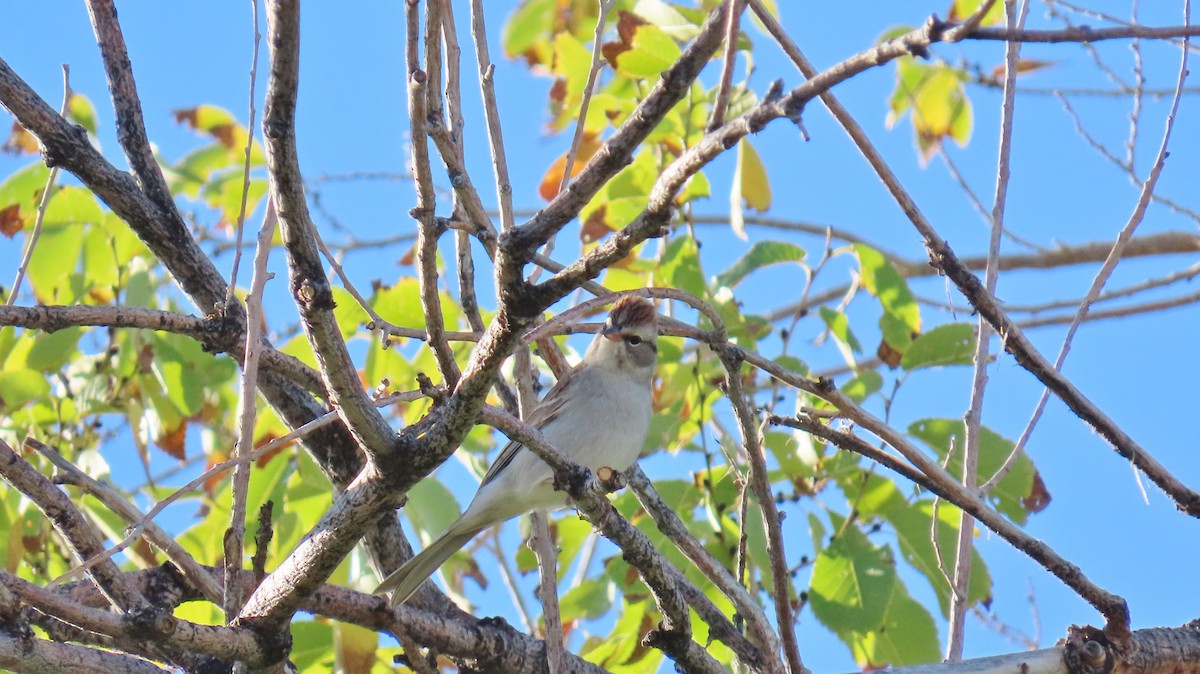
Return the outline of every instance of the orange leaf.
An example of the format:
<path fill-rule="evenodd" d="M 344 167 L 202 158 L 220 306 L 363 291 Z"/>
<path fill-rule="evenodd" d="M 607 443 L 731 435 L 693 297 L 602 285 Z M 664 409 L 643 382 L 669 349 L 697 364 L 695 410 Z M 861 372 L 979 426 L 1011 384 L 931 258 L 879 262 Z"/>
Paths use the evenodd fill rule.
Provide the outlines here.
<path fill-rule="evenodd" d="M 228 469 L 216 473 L 205 481 L 203 487 L 206 493 L 211 496 L 216 492 L 228 471 Z M 228 456 L 224 451 L 211 451 L 206 460 L 205 470 L 208 470 L 228 459 Z"/>
<path fill-rule="evenodd" d="M 1030 514 L 1040 512 L 1046 508 L 1052 499 L 1051 495 L 1046 486 L 1039 473 L 1035 471 L 1033 477 L 1033 485 L 1032 483 L 1030 494 L 1022 499 L 1022 504 Z"/>
<path fill-rule="evenodd" d="M 582 226 L 580 230 L 580 237 L 582 242 L 587 243 L 591 243 L 602 239 L 614 230 L 606 223 L 605 219 L 607 208 L 603 205 L 592 212 Z"/>
<path fill-rule="evenodd" d="M 154 441 L 155 445 L 171 457 L 181 461 L 186 460 L 186 453 L 185 444 L 188 422 L 185 420 L 180 423 L 178 427 L 172 430 L 159 435 Z"/>
<path fill-rule="evenodd" d="M 19 204 L 12 204 L 0 210 L 0 233 L 7 238 L 11 238 L 24 227 L 24 218 L 21 217 Z"/>
<path fill-rule="evenodd" d="M 237 126 L 230 124 L 221 124 L 213 127 L 208 131 L 225 147 L 233 149 L 237 144 Z"/>
<path fill-rule="evenodd" d="M 1031 59 L 1019 59 L 1017 66 L 1017 74 L 1023 74 L 1033 72 L 1047 68 L 1057 64 L 1055 61 Z M 998 81 L 1004 77 L 1005 71 L 1005 65 L 1002 63 L 994 67 L 991 73 L 992 79 Z"/>
<path fill-rule="evenodd" d="M 552 200 L 557 194 L 561 184 L 566 165 L 567 153 L 564 153 L 551 165 L 544 175 L 539 187 L 539 195 L 546 201 Z M 572 168 L 571 177 L 575 177 L 597 151 L 601 145 L 599 138 L 591 134 L 586 134 L 580 143 Z"/>
<path fill-rule="evenodd" d="M 633 48 L 632 40 L 638 26 L 646 24 L 645 20 L 631 12 L 620 10 L 617 24 L 618 40 L 603 44 L 601 49 L 604 59 L 611 65 L 615 65 L 617 59 L 620 54 Z"/>
<path fill-rule="evenodd" d="M 417 252 L 417 245 L 415 244 L 402 255 L 398 262 L 400 265 L 407 266 L 411 266 L 415 263 L 415 259 Z"/>
<path fill-rule="evenodd" d="M 23 127 L 14 120 L 9 137 L 0 148 L 6 153 L 17 154 L 35 154 L 39 152 L 39 145 L 37 139 Z"/>
<path fill-rule="evenodd" d="M 256 461 L 256 466 L 261 468 L 265 466 L 276 456 L 281 452 L 290 447 L 294 443 L 289 441 L 270 451 L 259 457 Z M 270 433 L 268 433 L 257 439 L 254 446 L 256 450 L 276 440 L 280 436 Z"/>
<path fill-rule="evenodd" d="M 876 354 L 889 368 L 894 369 L 900 365 L 902 358 L 902 354 L 886 342 L 886 340 L 881 340 Z"/>

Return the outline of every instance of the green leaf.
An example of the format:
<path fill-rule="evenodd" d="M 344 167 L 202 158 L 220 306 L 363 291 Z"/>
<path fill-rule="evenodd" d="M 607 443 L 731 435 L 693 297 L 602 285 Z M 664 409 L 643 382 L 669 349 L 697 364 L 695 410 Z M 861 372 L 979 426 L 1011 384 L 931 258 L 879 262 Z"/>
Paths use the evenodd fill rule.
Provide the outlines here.
<path fill-rule="evenodd" d="M 550 51 L 545 39 L 546 35 L 552 30 L 557 4 L 556 0 L 525 0 L 505 23 L 502 32 L 501 40 L 505 56 L 509 58 L 525 57 L 535 63 L 545 64 L 549 62 Z"/>
<path fill-rule="evenodd" d="M 861 353 L 862 349 L 860 343 L 850 329 L 848 317 L 843 313 L 821 305 L 819 312 L 829 331 L 842 350 L 844 355 L 849 362 L 853 360 L 850 352 Z"/>
<path fill-rule="evenodd" d="M 29 165 L 8 176 L 0 185 L 0 213 L 4 214 L 5 220 L 10 220 L 22 227 L 30 226 L 34 221 L 37 205 L 50 172 L 43 163 L 38 162 Z"/>
<path fill-rule="evenodd" d="M 0 410 L 9 414 L 36 399 L 49 395 L 50 391 L 50 385 L 42 373 L 29 369 L 13 369 L 0 372 Z"/>
<path fill-rule="evenodd" d="M 1030 511 L 1036 512 L 1044 508 L 1050 497 L 1032 462 L 1022 451 L 1009 472 L 988 495 L 988 500 L 1001 512 L 1018 524 L 1025 524 Z M 958 419 L 921 419 L 908 426 L 908 433 L 921 440 L 937 452 L 940 460 L 944 461 L 951 445 L 955 448 L 954 456 L 946 464 L 946 469 L 958 479 L 962 474 L 962 454 L 965 440 L 963 422 Z M 982 484 L 1000 468 L 1015 447 L 1014 443 L 984 426 L 979 429 L 978 483 Z M 1034 495 L 1035 485 L 1039 492 Z"/>
<path fill-rule="evenodd" d="M 847 526 L 819 553 L 813 567 L 809 596 L 814 615 L 826 626 L 836 632 L 866 632 L 878 629 L 883 623 L 896 580 L 894 563 L 889 549 L 872 544 L 857 526 Z M 840 522 L 834 521 L 835 526 L 840 527 Z"/>
<path fill-rule="evenodd" d="M 891 596 L 886 607 L 883 621 L 879 628 L 864 634 L 838 634 L 850 647 L 858 664 L 863 671 L 878 669 L 890 666 L 896 667 L 938 661 L 940 652 L 937 627 L 929 613 L 921 604 L 911 598 L 902 582 L 898 581 L 893 585 Z"/>
<path fill-rule="evenodd" d="M 568 590 L 560 599 L 560 608 L 564 621 L 595 619 L 606 613 L 612 607 L 611 585 L 604 577 L 585 579 Z"/>
<path fill-rule="evenodd" d="M 879 322 L 885 342 L 902 355 L 912 342 L 913 336 L 921 331 L 921 317 L 916 300 L 907 283 L 891 263 L 878 251 L 864 244 L 853 244 L 852 248 L 859 260 L 863 287 L 879 301 L 886 316 Z"/>
<path fill-rule="evenodd" d="M 55 372 L 77 356 L 77 345 L 84 332 L 83 327 L 71 327 L 58 330 L 52 333 L 34 332 L 27 332 L 26 336 L 31 337 L 32 345 L 25 357 L 25 365 L 29 368 L 43 372 Z"/>
<path fill-rule="evenodd" d="M 794 244 L 778 241 L 762 241 L 756 243 L 741 257 L 722 273 L 716 277 L 715 282 L 717 286 L 735 287 L 738 283 L 755 270 L 768 266 L 788 262 L 801 262 L 805 259 L 806 253 L 804 249 Z"/>
<path fill-rule="evenodd" d="M 981 5 L 983 0 L 954 0 L 949 14 L 948 21 L 960 22 L 965 20 L 977 11 Z M 995 2 L 984 16 L 979 26 L 989 26 L 1004 23 L 1004 2 Z"/>
<path fill-rule="evenodd" d="M 78 93 L 73 93 L 68 105 L 67 114 L 68 118 L 82 126 L 93 136 L 97 135 L 98 131 L 98 127 L 96 109 L 87 97 Z"/>
<path fill-rule="evenodd" d="M 115 295 L 115 290 L 120 283 L 120 275 L 121 271 L 112 239 L 103 226 L 87 228 L 84 238 L 82 254 L 83 258 L 83 270 L 85 283 L 91 296 L 99 302 L 111 302 Z"/>
<path fill-rule="evenodd" d="M 191 198 L 198 198 L 201 188 L 217 172 L 231 169 L 236 164 L 236 159 L 229 149 L 217 141 L 203 147 L 193 150 L 186 154 L 177 162 L 168 168 L 168 186 L 173 193 L 182 193 Z"/>
<path fill-rule="evenodd" d="M 292 621 L 290 627 L 293 646 L 288 656 L 298 672 L 334 671 L 334 652 L 333 627 L 330 623 L 322 621 Z"/>
<path fill-rule="evenodd" d="M 634 7 L 634 13 L 657 27 L 666 34 L 678 41 L 683 42 L 689 41 L 699 33 L 699 26 L 674 7 L 660 0 L 639 0 Z"/>
<path fill-rule="evenodd" d="M 760 212 L 769 210 L 773 196 L 765 166 L 752 144 L 744 138 L 739 143 L 735 179 L 740 187 L 740 194 L 747 207 Z"/>
<path fill-rule="evenodd" d="M 923 161 L 928 159 L 946 136 L 951 136 L 961 147 L 969 141 L 973 123 L 973 115 L 970 101 L 965 92 L 964 83 L 969 77 L 962 70 L 943 64 L 924 65 L 909 56 L 897 60 L 897 84 L 890 99 L 887 123 L 890 129 L 907 112 L 911 112 L 911 118 Z"/>
<path fill-rule="evenodd" d="M 75 296 L 67 296 L 67 276 L 77 268 L 82 250 L 85 227 L 98 225 L 103 217 L 101 206 L 93 194 L 82 188 L 70 186 L 60 188 L 49 201 L 43 221 L 43 231 L 30 263 L 29 276 L 39 301 L 49 304 L 54 302 L 69 303 L 74 301 Z"/>
<path fill-rule="evenodd" d="M 894 481 L 873 473 L 849 471 L 838 479 L 838 483 L 864 519 L 881 518 L 889 523 L 894 529 L 901 553 L 905 560 L 925 576 L 937 596 L 943 615 L 948 617 L 950 591 L 933 545 L 932 528 L 934 507 L 932 499 L 925 499 L 910 503 Z M 952 565 L 961 511 L 951 504 L 942 501 L 938 510 L 937 541 L 943 563 Z M 975 548 L 972 555 L 972 573 L 967 599 L 972 603 L 990 601 L 992 580 L 983 559 Z"/>
<path fill-rule="evenodd" d="M 972 363 L 975 347 L 975 327 L 968 323 L 951 323 L 938 326 L 928 332 L 917 337 L 905 352 L 901 360 L 901 367 L 908 371 L 924 368 L 952 365 L 968 365 Z"/>
<path fill-rule="evenodd" d="M 677 236 L 667 244 L 654 272 L 654 285 L 679 288 L 694 295 L 702 297 L 707 289 L 699 256 L 699 250 L 694 238 L 687 236 Z"/>
<path fill-rule="evenodd" d="M 630 41 L 630 49 L 619 54 L 615 60 L 614 67 L 621 74 L 633 79 L 643 79 L 656 77 L 678 60 L 682 52 L 676 41 L 661 29 L 653 24 L 643 24 L 636 27 Z"/>
<path fill-rule="evenodd" d="M 884 378 L 875 370 L 864 370 L 857 375 L 839 387 L 842 392 L 856 402 L 861 402 L 869 396 L 882 388 Z"/>
<path fill-rule="evenodd" d="M 410 490 L 404 512 L 421 538 L 422 542 L 427 545 L 450 526 L 459 515 L 461 511 L 453 494 L 445 485 L 435 479 L 424 479 Z"/>
<path fill-rule="evenodd" d="M 83 245 L 83 227 L 67 224 L 44 225 L 28 267 L 28 277 L 38 302 L 45 304 L 71 304 L 77 299 L 71 287 L 69 276 L 78 267 Z"/>

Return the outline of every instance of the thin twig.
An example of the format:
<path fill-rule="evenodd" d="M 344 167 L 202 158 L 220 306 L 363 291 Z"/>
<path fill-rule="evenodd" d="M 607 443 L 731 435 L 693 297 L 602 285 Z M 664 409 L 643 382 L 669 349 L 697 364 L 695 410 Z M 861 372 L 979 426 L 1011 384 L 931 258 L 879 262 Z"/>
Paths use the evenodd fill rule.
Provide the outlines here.
<path fill-rule="evenodd" d="M 745 8 L 745 0 L 733 0 L 733 7 L 726 17 L 725 38 L 725 51 L 723 56 L 721 73 L 714 99 L 712 114 L 707 127 L 708 131 L 714 130 L 724 124 L 726 111 L 730 97 L 732 85 L 733 70 L 736 64 L 737 48 L 740 29 L 740 20 Z"/>
<path fill-rule="evenodd" d="M 32 438 L 26 438 L 23 444 L 37 451 L 53 463 L 63 474 L 57 479 L 67 481 L 93 495 L 110 510 L 131 525 L 143 519 L 143 515 L 116 490 L 96 480 L 67 460 L 55 449 Z M 213 576 L 197 563 L 193 556 L 183 548 L 173 536 L 153 522 L 147 522 L 144 528 L 146 539 L 164 552 L 196 586 L 204 597 L 215 604 L 219 604 L 223 595 L 222 589 Z"/>
<path fill-rule="evenodd" d="M 1184 85 L 1188 74 L 1188 62 L 1190 38 L 1185 38 L 1181 55 L 1175 95 L 1165 121 L 1165 127 L 1157 155 L 1129 218 L 1119 233 L 1108 256 L 1095 276 L 1089 289 L 1079 306 L 1064 338 L 1053 366 L 1054 372 L 1060 372 L 1071 347 L 1071 343 L 1080 325 L 1086 317 L 1092 304 L 1100 294 L 1120 260 L 1130 240 L 1143 219 L 1159 177 L 1165 165 L 1170 140 Z M 997 472 L 982 487 L 982 492 L 987 493 L 1009 472 L 1028 441 L 1042 414 L 1050 394 L 1050 390 L 1047 386 L 1042 392 L 1031 416 L 1010 454 Z M 1184 0 L 1184 23 L 1190 25 L 1190 0 Z"/>
<path fill-rule="evenodd" d="M 274 195 L 269 193 L 266 212 L 257 237 L 257 244 L 250 292 L 246 300 L 247 330 L 243 363 L 243 373 L 239 394 L 238 438 L 232 454 L 236 460 L 248 453 L 253 445 L 257 406 L 258 367 L 266 321 L 262 298 L 266 283 L 274 275 L 266 269 L 277 224 Z M 222 604 L 227 624 L 233 623 L 242 607 L 241 585 L 233 581 L 242 569 L 250 472 L 250 463 L 238 460 L 233 471 L 230 525 L 225 534 L 223 545 L 225 554 L 224 571 L 226 593 Z"/>
<path fill-rule="evenodd" d="M 234 247 L 234 255 L 226 297 L 226 304 L 233 303 L 242 248 L 243 233 L 249 194 L 252 150 L 254 145 L 256 108 L 255 101 L 259 51 L 261 38 L 257 0 L 250 0 L 252 12 L 253 39 L 252 56 L 252 64 L 249 75 L 249 92 L 248 96 L 249 106 L 247 129 L 247 141 L 244 153 L 243 180 L 239 214 L 237 220 Z"/>
<path fill-rule="evenodd" d="M 991 230 L 984 284 L 986 292 L 995 294 L 998 277 L 998 265 L 1011 170 L 1012 131 L 1015 107 L 1015 86 L 1021 47 L 1020 43 L 1011 42 L 1006 44 L 1004 87 L 1001 108 L 1000 146 L 998 154 L 995 191 L 991 216 Z M 973 359 L 973 375 L 968 407 L 964 417 L 963 469 L 962 485 L 969 493 L 975 491 L 980 450 L 980 428 L 988 376 L 987 367 L 990 361 L 991 326 L 982 317 L 978 320 L 977 337 Z M 954 571 L 950 597 L 949 633 L 945 659 L 953 663 L 961 660 L 968 603 L 975 522 L 971 514 L 962 509 L 957 534 Z M 1022 29 L 1028 12 L 1028 0 L 1022 1 L 1018 11 L 1017 0 L 1005 0 L 1006 21 L 1009 28 Z"/>
<path fill-rule="evenodd" d="M 5 302 L 6 306 L 14 305 L 24 277 L 41 234 L 44 218 L 49 202 L 53 195 L 59 169 L 57 165 L 50 169 L 37 206 L 34 224 L 20 262 L 9 294 Z M 66 116 L 73 93 L 69 82 L 70 68 L 68 64 L 62 64 L 64 94 L 59 116 Z"/>

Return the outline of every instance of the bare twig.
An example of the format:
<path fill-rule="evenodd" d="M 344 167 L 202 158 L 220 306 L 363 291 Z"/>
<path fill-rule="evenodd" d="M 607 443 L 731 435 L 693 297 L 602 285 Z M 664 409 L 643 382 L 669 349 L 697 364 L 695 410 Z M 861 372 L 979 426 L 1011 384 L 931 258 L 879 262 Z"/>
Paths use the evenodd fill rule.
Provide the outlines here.
<path fill-rule="evenodd" d="M 257 237 L 257 244 L 250 292 L 246 300 L 247 330 L 242 380 L 239 393 L 238 438 L 232 456 L 238 460 L 233 470 L 230 524 L 224 538 L 226 593 L 222 605 L 228 625 L 235 619 L 242 606 L 241 586 L 232 581 L 242 569 L 250 470 L 250 463 L 240 460 L 243 455 L 249 453 L 253 445 L 257 405 L 257 388 L 259 355 L 262 349 L 262 336 L 266 326 L 266 315 L 261 301 L 266 283 L 274 275 L 266 270 L 277 222 L 273 196 L 269 194 L 266 212 Z"/>
<path fill-rule="evenodd" d="M 54 464 L 62 473 L 56 480 L 68 482 L 95 496 L 104 506 L 130 524 L 143 521 L 143 515 L 116 490 L 99 482 L 68 461 L 55 449 L 32 438 L 26 438 L 24 444 L 36 450 Z M 221 585 L 177 542 L 173 536 L 152 522 L 146 522 L 144 526 L 146 539 L 164 552 L 171 561 L 180 567 L 184 574 L 201 592 L 204 597 L 215 604 L 219 604 L 223 595 Z"/>
<path fill-rule="evenodd" d="M 770 562 L 776 618 L 788 671 L 794 674 L 808 674 L 801 658 L 795 633 L 791 599 L 791 579 L 784 549 L 780 515 L 770 486 L 760 429 L 742 384 L 741 368 L 742 360 L 733 352 L 713 345 L 726 369 L 725 387 L 741 432 L 741 440 L 750 468 L 750 486 L 758 503 L 766 532 L 767 552 Z"/>
<path fill-rule="evenodd" d="M 433 186 L 426 127 L 430 117 L 427 88 L 437 93 L 437 79 L 429 86 L 427 73 L 419 68 L 419 4 L 406 2 L 406 58 L 408 78 L 408 109 L 411 132 L 411 162 L 417 193 L 417 204 L 411 213 L 418 222 L 417 265 L 421 301 L 426 321 L 427 340 L 433 351 L 444 381 L 451 389 L 457 382 L 460 372 L 452 350 L 444 336 L 444 317 L 438 290 L 437 245 L 440 233 L 434 222 L 436 201 Z M 440 70 L 440 29 L 427 33 L 426 61 Z M 431 15 L 428 23 L 436 28 L 441 27 L 440 3 L 426 3 Z M 437 118 L 441 117 L 440 110 L 435 111 Z"/>
<path fill-rule="evenodd" d="M 736 64 L 737 48 L 740 29 L 740 20 L 745 8 L 745 0 L 733 0 L 733 6 L 726 18 L 725 37 L 724 41 L 725 51 L 723 56 L 721 73 L 713 103 L 712 114 L 707 127 L 710 131 L 720 127 L 725 121 L 725 115 L 731 92 L 733 70 Z"/>
<path fill-rule="evenodd" d="M 296 146 L 294 121 L 299 77 L 299 22 L 297 0 L 280 0 L 269 4 L 268 34 L 271 56 L 263 123 L 266 153 L 271 182 L 271 189 L 284 239 L 290 277 L 290 289 L 310 343 L 318 358 L 331 405 L 342 418 L 346 428 L 367 456 L 383 457 L 395 450 L 395 432 L 375 408 L 364 391 L 334 315 L 332 289 L 323 267 L 304 193 Z"/>
<path fill-rule="evenodd" d="M 101 537 L 79 511 L 67 495 L 16 453 L 8 444 L 0 439 L 0 474 L 12 487 L 26 496 L 44 513 L 80 562 L 97 558 L 104 550 Z M 149 604 L 121 573 L 116 564 L 106 557 L 101 557 L 87 569 L 90 579 L 113 606 L 125 612 L 145 607 Z"/>
<path fill-rule="evenodd" d="M 563 628 L 557 589 L 557 556 L 554 544 L 550 534 L 549 522 L 545 511 L 530 512 L 531 527 L 530 544 L 538 560 L 539 582 L 537 593 L 543 609 L 544 631 L 543 635 L 546 642 L 547 667 L 549 674 L 558 674 L 565 669 L 565 647 L 563 639 Z"/>
<path fill-rule="evenodd" d="M 708 551 L 688 530 L 677 514 L 664 502 L 640 467 L 636 465 L 629 470 L 628 482 L 642 505 L 655 521 L 657 527 L 661 531 L 725 594 L 735 606 L 738 615 L 748 623 L 751 636 L 760 647 L 763 655 L 762 670 L 768 672 L 783 672 L 783 665 L 779 658 L 779 641 L 765 614 L 750 594 Z"/>
<path fill-rule="evenodd" d="M 257 0 L 251 0 L 253 36 L 252 61 L 249 77 L 247 140 L 244 153 L 242 192 L 236 228 L 234 247 L 234 256 L 231 267 L 230 278 L 225 300 L 227 304 L 233 303 L 241 254 L 241 247 L 249 193 L 252 149 L 254 144 L 254 135 L 256 112 L 256 86 L 258 66 L 259 49 L 261 38 Z"/>
<path fill-rule="evenodd" d="M 5 303 L 7 307 L 14 305 L 24 277 L 40 236 L 47 207 L 54 193 L 54 188 L 59 171 L 58 167 L 52 167 L 49 172 L 37 206 L 34 224 L 24 250 L 10 291 Z M 60 110 L 60 116 L 66 116 L 73 93 L 70 86 L 70 69 L 68 64 L 62 64 L 64 98 Z"/>
<path fill-rule="evenodd" d="M 1071 347 L 1071 343 L 1080 325 L 1087 316 L 1091 305 L 1099 296 L 1104 286 L 1119 262 L 1138 225 L 1142 222 L 1151 197 L 1165 163 L 1176 115 L 1182 95 L 1182 89 L 1186 80 L 1190 38 L 1185 37 L 1176 87 L 1176 92 L 1166 119 L 1164 132 L 1156 158 L 1146 179 L 1143 183 L 1139 197 L 1128 220 L 1118 235 L 1109 253 L 1080 304 L 1069 327 L 1053 366 L 1055 373 L 1060 372 Z M 1035 428 L 1048 401 L 1051 388 L 1045 387 L 1042 392 L 1029 421 L 1014 446 L 1013 450 L 997 472 L 983 486 L 982 491 L 986 493 L 997 484 L 1011 469 Z M 1184 0 L 1184 21 L 1190 25 L 1190 0 Z"/>
<path fill-rule="evenodd" d="M 1000 147 L 998 155 L 995 191 L 991 216 L 991 229 L 984 285 L 986 292 L 995 294 L 998 275 L 997 262 L 999 258 L 1011 165 L 1012 130 L 1015 105 L 1015 82 L 1018 70 L 1021 43 L 1006 43 L 1004 90 L 1001 109 Z M 974 492 L 977 485 L 981 418 L 988 377 L 987 368 L 990 361 L 991 328 L 985 319 L 979 318 L 973 362 L 973 376 L 968 408 L 964 416 L 964 436 L 962 486 L 969 492 Z M 947 640 L 946 659 L 953 662 L 962 658 L 975 524 L 971 514 L 964 510 L 960 514 L 955 551 L 954 575 L 951 585 L 949 635 Z M 1028 0 L 1022 1 L 1018 11 L 1017 0 L 1005 0 L 1006 20 L 1009 28 L 1022 29 L 1028 12 Z"/>

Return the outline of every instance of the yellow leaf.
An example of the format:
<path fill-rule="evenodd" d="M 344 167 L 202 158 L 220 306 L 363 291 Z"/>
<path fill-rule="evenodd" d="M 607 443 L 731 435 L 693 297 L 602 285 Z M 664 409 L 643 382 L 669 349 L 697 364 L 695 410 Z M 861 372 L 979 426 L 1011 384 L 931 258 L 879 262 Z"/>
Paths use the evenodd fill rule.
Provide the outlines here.
<path fill-rule="evenodd" d="M 771 200 L 771 190 L 766 170 L 757 152 L 747 139 L 742 139 L 738 145 L 737 161 L 731 197 L 731 224 L 735 233 L 744 240 L 747 238 L 744 230 L 743 206 L 762 212 L 770 208 Z"/>

